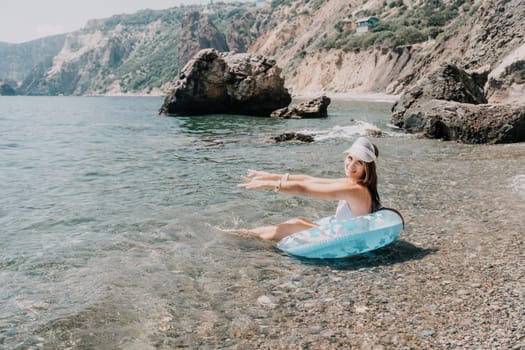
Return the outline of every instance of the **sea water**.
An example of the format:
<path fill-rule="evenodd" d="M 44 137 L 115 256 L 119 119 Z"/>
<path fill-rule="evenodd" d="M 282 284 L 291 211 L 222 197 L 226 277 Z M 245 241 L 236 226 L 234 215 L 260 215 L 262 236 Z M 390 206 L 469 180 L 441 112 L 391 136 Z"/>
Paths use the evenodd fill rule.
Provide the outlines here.
<path fill-rule="evenodd" d="M 431 248 L 436 233 L 460 231 L 477 238 L 524 224 L 521 215 L 507 221 L 509 211 L 522 212 L 525 207 L 525 145 L 468 145 L 424 139 L 389 126 L 391 103 L 348 100 L 332 100 L 328 119 L 288 120 L 228 115 L 169 117 L 156 115 L 163 99 L 154 97 L 0 97 L 0 348 L 134 348 L 141 349 L 168 346 L 235 346 L 232 325 L 240 325 L 247 316 L 257 314 L 257 300 L 276 284 L 288 282 L 287 273 L 317 274 L 320 269 L 277 251 L 272 243 L 238 238 L 224 233 L 221 229 L 246 228 L 276 223 L 299 215 L 315 219 L 332 214 L 337 204 L 267 191 L 247 191 L 236 187 L 248 169 L 307 174 L 323 177 L 343 177 L 343 152 L 359 136 L 378 129 L 382 136 L 372 139 L 381 152 L 378 161 L 379 189 L 384 203 L 403 212 L 408 225 L 401 239 Z M 314 143 L 271 143 L 270 138 L 291 131 L 314 135 Z"/>

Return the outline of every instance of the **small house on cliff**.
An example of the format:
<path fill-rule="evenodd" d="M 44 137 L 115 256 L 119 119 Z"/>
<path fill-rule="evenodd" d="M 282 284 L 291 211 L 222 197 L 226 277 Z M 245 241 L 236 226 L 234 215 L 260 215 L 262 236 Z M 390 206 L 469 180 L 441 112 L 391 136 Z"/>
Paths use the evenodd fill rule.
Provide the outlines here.
<path fill-rule="evenodd" d="M 372 17 L 361 18 L 357 20 L 356 21 L 356 31 L 357 33 L 366 32 L 370 30 L 372 28 L 379 22 L 378 18 L 372 16 Z"/>

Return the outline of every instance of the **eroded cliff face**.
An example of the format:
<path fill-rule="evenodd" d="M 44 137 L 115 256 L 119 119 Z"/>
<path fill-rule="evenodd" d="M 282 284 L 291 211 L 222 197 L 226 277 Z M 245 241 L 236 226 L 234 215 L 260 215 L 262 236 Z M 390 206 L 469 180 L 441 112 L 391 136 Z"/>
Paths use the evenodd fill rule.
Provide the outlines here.
<path fill-rule="evenodd" d="M 178 67 L 170 57 L 177 54 L 177 41 L 179 31 L 173 28 L 174 18 L 155 13 L 155 18 L 143 18 L 140 14 L 133 18 L 117 18 L 90 21 L 85 28 L 68 34 L 61 50 L 51 61 L 48 66 L 42 66 L 32 72 L 25 80 L 20 89 L 26 95 L 118 95 L 131 93 L 147 93 L 169 83 L 175 75 Z M 132 23 L 122 24 L 126 20 Z"/>
<path fill-rule="evenodd" d="M 319 92 L 325 92 L 346 93 L 351 92 L 358 93 L 373 92 L 395 94 L 400 93 L 404 86 L 401 82 L 411 76 L 415 62 L 414 57 L 425 49 L 423 45 L 415 45 L 390 49 L 372 48 L 361 50 L 357 52 L 347 52 L 333 49 L 320 51 L 300 62 L 296 70 L 296 74 L 289 81 L 295 94 L 302 95 L 310 95 Z"/>
<path fill-rule="evenodd" d="M 265 8 L 254 11 L 239 13 L 232 17 L 230 22 L 225 32 L 227 41 L 230 51 L 241 53 L 247 52 L 249 48 L 266 29 L 268 24 L 269 24 L 270 18 L 268 9 Z"/>
<path fill-rule="evenodd" d="M 296 95 L 309 95 L 325 92 L 347 93 L 378 92 L 398 93 L 404 86 L 397 81 L 403 81 L 411 74 L 416 54 L 429 45 L 416 45 L 391 49 L 376 47 L 358 50 L 328 49 L 323 48 L 323 42 L 337 31 L 337 24 L 346 19 L 355 17 L 382 6 L 383 2 L 375 0 L 364 2 L 360 1 L 334 0 L 326 1 L 319 0 L 307 2 L 296 1 L 287 6 L 281 6 L 274 9 L 268 28 L 254 43 L 248 51 L 274 58 L 283 70 L 283 74 L 286 78 L 286 86 Z"/>
<path fill-rule="evenodd" d="M 296 95 L 315 94 L 332 92 L 345 93 L 377 92 L 397 94 L 407 90 L 410 86 L 445 62 L 454 64 L 473 74 L 491 102 L 523 102 L 525 74 L 525 2 L 521 0 L 463 0 L 422 2 L 417 0 L 273 0 L 261 9 L 251 5 L 227 4 L 141 12 L 92 21 L 83 29 L 69 34 L 59 54 L 38 64 L 17 89 L 22 94 L 108 95 L 123 94 L 165 94 L 171 89 L 173 81 L 185 61 L 198 49 L 208 47 L 260 55 L 276 61 L 285 79 L 286 87 Z M 446 23 L 438 28 L 425 27 L 424 31 L 428 30 L 428 41 L 416 44 L 408 45 L 372 41 L 359 49 L 344 42 L 357 38 L 346 25 L 357 18 L 373 15 L 380 19 L 380 23 L 396 26 L 403 38 L 421 21 L 441 19 L 440 8 L 454 7 L 454 16 L 448 16 Z M 199 17 L 187 26 L 181 24 L 182 19 L 189 11 L 200 11 Z M 428 12 L 421 18 L 407 17 L 406 13 L 415 9 Z M 202 21 L 210 16 L 209 26 Z M 339 39 L 328 44 L 334 37 Z"/>
<path fill-rule="evenodd" d="M 415 81 L 435 70 L 444 62 L 448 62 L 480 75 L 488 76 L 488 81 L 481 82 L 490 103 L 525 103 L 525 85 L 525 2 L 521 0 L 482 0 L 473 3 L 477 9 L 474 15 L 460 18 L 455 22 L 455 28 L 434 45 L 430 51 L 415 65 L 413 77 Z"/>
<path fill-rule="evenodd" d="M 18 44 L 0 43 L 0 79 L 8 80 L 21 81 L 38 65 L 51 60 L 60 50 L 63 46 L 66 35 L 62 34 L 38 39 L 23 43 Z"/>
<path fill-rule="evenodd" d="M 179 45 L 179 57 L 178 59 L 179 67 L 183 68 L 189 60 L 201 50 L 208 48 L 212 48 L 222 52 L 229 51 L 225 35 L 219 31 L 206 15 L 202 15 L 197 11 L 192 11 L 185 15 L 181 23 L 181 29 Z"/>
<path fill-rule="evenodd" d="M 320 0 L 306 2 L 296 1 L 275 8 L 268 28 L 250 48 L 251 52 L 265 55 L 276 60 L 283 69 L 287 87 L 296 94 L 310 94 L 316 92 L 369 92 L 400 93 L 445 62 L 453 63 L 482 77 L 480 83 L 490 97 L 488 102 L 523 101 L 523 49 L 519 49 L 525 42 L 525 3 L 521 0 L 477 0 L 461 2 L 456 15 L 444 28 L 440 35 L 421 44 L 404 46 L 393 49 L 386 49 L 375 46 L 362 50 L 323 49 L 322 41 L 336 32 L 338 24 L 346 18 L 355 18 L 361 14 L 380 13 L 380 20 L 387 19 L 392 20 L 397 16 L 395 8 L 384 1 L 369 1 Z M 403 6 L 410 8 L 423 5 L 419 1 L 403 0 Z"/>
<path fill-rule="evenodd" d="M 109 18 L 89 21 L 86 27 L 68 34 L 61 48 L 57 49 L 57 53 L 35 66 L 29 74 L 20 72 L 25 77 L 18 90 L 21 94 L 32 95 L 142 95 L 148 94 L 163 95 L 169 92 L 173 86 L 173 81 L 184 63 L 202 48 L 212 47 L 224 51 L 229 50 L 224 33 L 225 29 L 235 11 L 245 12 L 253 9 L 254 5 L 231 4 L 221 3 L 213 5 L 191 5 L 162 10 L 143 10 L 133 14 L 117 15 Z M 235 43 L 235 38 L 227 42 Z M 253 38 L 244 42 L 250 43 Z M 205 11 L 210 14 L 204 16 Z"/>

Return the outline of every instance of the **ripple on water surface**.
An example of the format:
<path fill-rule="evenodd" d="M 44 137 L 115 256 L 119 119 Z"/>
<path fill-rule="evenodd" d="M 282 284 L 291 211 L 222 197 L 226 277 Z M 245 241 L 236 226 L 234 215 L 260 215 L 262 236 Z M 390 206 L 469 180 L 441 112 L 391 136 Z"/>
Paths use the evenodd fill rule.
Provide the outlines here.
<path fill-rule="evenodd" d="M 195 347 L 203 344 L 213 348 L 226 344 L 234 347 L 238 337 L 281 323 L 291 309 L 273 307 L 280 297 L 285 305 L 290 295 L 305 295 L 333 282 L 334 269 L 374 278 L 373 267 L 384 266 L 385 254 L 396 264 L 425 255 L 414 244 L 422 245 L 431 250 L 448 241 L 466 242 L 476 249 L 492 237 L 521 224 L 519 216 L 501 221 L 509 207 L 522 208 L 525 189 L 523 146 L 472 146 L 415 138 L 388 127 L 390 105 L 333 101 L 326 120 L 275 120 L 234 116 L 183 117 L 173 118 L 154 116 L 161 99 L 141 99 L 23 98 L 4 101 L 23 104 L 22 112 L 34 107 L 30 113 L 0 119 L 0 247 L 2 254 L 0 261 L 0 344 L 10 348 L 102 348 Z M 215 228 L 247 228 L 279 222 L 298 216 L 317 218 L 333 213 L 334 203 L 260 191 L 244 191 L 236 187 L 248 168 L 332 177 L 342 176 L 342 153 L 358 135 L 366 134 L 367 129 L 383 131 L 374 141 L 379 147 L 380 192 L 386 205 L 401 209 L 408 224 L 400 242 L 374 260 L 369 256 L 342 266 L 309 263 L 283 255 L 270 243 L 229 236 Z M 284 132 L 305 130 L 317 136 L 313 144 L 276 144 L 260 141 Z"/>

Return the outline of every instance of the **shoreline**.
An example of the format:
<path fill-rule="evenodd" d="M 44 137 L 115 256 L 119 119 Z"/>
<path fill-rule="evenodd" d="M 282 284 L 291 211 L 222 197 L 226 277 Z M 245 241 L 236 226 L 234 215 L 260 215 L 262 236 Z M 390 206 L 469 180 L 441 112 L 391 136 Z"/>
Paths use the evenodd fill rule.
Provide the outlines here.
<path fill-rule="evenodd" d="M 352 100 L 361 101 L 382 102 L 386 102 L 393 103 L 398 101 L 401 95 L 394 95 L 383 93 L 370 92 L 358 93 L 354 93 L 350 92 L 346 93 L 334 92 L 320 92 L 318 93 L 295 94 L 291 97 L 294 99 L 309 99 L 314 98 L 325 95 L 331 99 L 336 100 Z"/>
<path fill-rule="evenodd" d="M 383 93 L 377 93 L 373 92 L 367 93 L 346 93 L 324 92 L 320 92 L 318 93 L 292 94 L 292 99 L 303 100 L 311 99 L 322 96 L 326 96 L 333 100 L 347 100 L 394 103 L 399 100 L 400 95 L 394 95 Z M 168 94 L 153 93 L 149 94 L 133 93 L 123 93 L 119 94 L 113 93 L 107 94 L 95 94 L 73 95 L 52 95 L 38 96 L 41 97 L 116 97 L 164 97 Z M 34 95 L 15 95 L 15 97 L 30 97 Z"/>

